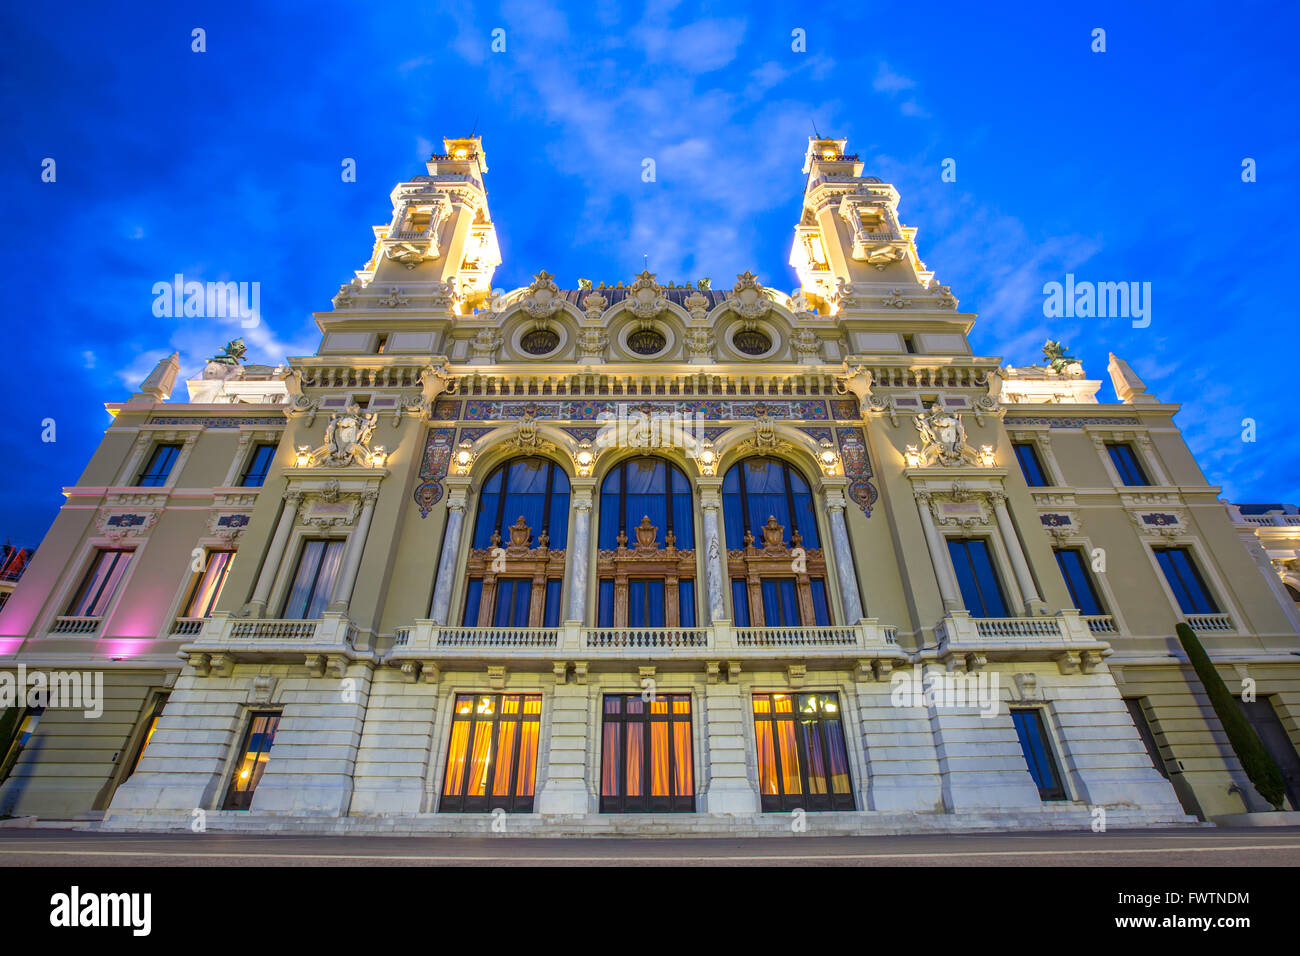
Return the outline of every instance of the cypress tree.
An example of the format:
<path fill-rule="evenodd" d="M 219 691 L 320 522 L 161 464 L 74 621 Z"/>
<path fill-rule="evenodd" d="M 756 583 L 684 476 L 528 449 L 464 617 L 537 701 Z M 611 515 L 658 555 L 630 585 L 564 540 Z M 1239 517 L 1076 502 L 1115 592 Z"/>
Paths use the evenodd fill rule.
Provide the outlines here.
<path fill-rule="evenodd" d="M 1210 702 L 1243 769 L 1259 794 L 1278 811 L 1284 807 L 1285 787 L 1279 768 L 1233 697 L 1191 627 L 1183 621 L 1175 626 L 1178 638 L 1205 690 Z"/>

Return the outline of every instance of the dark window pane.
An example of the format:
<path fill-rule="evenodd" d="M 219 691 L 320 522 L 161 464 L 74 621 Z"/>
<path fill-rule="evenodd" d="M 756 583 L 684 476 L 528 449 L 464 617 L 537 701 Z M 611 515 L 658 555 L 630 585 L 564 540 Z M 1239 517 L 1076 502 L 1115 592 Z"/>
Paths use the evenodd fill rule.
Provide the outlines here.
<path fill-rule="evenodd" d="M 255 447 L 241 481 L 241 485 L 251 487 L 262 486 L 270 469 L 276 448 L 273 444 L 260 444 Z"/>
<path fill-rule="evenodd" d="M 562 582 L 558 579 L 549 579 L 546 586 L 546 602 L 544 612 L 544 627 L 557 627 L 560 623 Z"/>
<path fill-rule="evenodd" d="M 599 582 L 598 597 L 598 616 L 597 623 L 599 627 L 611 627 L 613 622 L 614 581 L 610 579 L 604 579 Z"/>
<path fill-rule="evenodd" d="M 154 450 L 144 470 L 140 476 L 136 484 L 140 486 L 151 486 L 155 487 L 164 485 L 180 453 L 181 445 L 171 444 L 160 444 Z"/>
<path fill-rule="evenodd" d="M 812 600 L 814 610 L 815 624 L 821 626 L 826 626 L 830 624 L 829 607 L 824 579 L 817 578 L 810 581 Z"/>
<path fill-rule="evenodd" d="M 1030 443 L 1014 443 L 1013 447 L 1027 484 L 1032 487 L 1039 487 L 1048 485 L 1034 445 Z"/>
<path fill-rule="evenodd" d="M 1149 484 L 1147 477 L 1132 446 L 1127 444 L 1107 443 L 1107 450 L 1124 486 L 1144 486 Z"/>
<path fill-rule="evenodd" d="M 472 627 L 478 626 L 482 588 L 482 579 L 474 578 L 468 581 L 465 608 L 461 626 Z"/>
<path fill-rule="evenodd" d="M 1220 613 L 1187 548 L 1155 549 L 1157 560 L 1183 614 L 1199 614 Z"/>
<path fill-rule="evenodd" d="M 1028 768 L 1043 800 L 1065 800 L 1065 794 L 1040 710 L 1033 709 L 1011 709 L 1011 715 Z"/>
<path fill-rule="evenodd" d="M 679 580 L 678 588 L 679 592 L 679 603 L 680 627 L 696 627 L 696 616 L 694 582 L 690 579 Z"/>
<path fill-rule="evenodd" d="M 745 579 L 732 579 L 732 591 L 733 613 L 735 626 L 742 627 L 750 627 L 750 617 L 747 585 Z"/>
<path fill-rule="evenodd" d="M 949 552 L 967 610 L 975 617 L 1007 617 L 1007 611 L 999 580 L 993 566 L 987 542 L 982 539 L 965 539 L 949 538 L 948 543 Z"/>
<path fill-rule="evenodd" d="M 1062 549 L 1055 552 L 1058 564 L 1064 577 L 1074 605 L 1083 615 L 1101 615 L 1105 613 L 1091 577 L 1085 567 L 1082 553 L 1076 549 Z"/>

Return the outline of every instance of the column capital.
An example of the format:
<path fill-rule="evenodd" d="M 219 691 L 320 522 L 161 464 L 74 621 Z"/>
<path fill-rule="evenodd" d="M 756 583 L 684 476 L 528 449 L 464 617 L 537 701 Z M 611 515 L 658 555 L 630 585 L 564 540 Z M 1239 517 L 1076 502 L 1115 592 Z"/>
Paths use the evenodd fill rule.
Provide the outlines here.
<path fill-rule="evenodd" d="M 282 496 L 284 501 L 288 504 L 297 507 L 301 502 L 304 495 L 301 490 L 294 489 L 284 491 Z"/>

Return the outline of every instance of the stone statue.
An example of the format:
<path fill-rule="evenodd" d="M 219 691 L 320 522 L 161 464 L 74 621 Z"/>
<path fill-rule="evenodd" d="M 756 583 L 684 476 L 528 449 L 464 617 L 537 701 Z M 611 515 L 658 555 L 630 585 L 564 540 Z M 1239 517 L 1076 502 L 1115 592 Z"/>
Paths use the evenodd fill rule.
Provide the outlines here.
<path fill-rule="evenodd" d="M 915 425 L 922 439 L 921 451 L 925 464 L 955 465 L 976 463 L 978 459 L 974 451 L 967 442 L 967 434 L 959 414 L 947 411 L 936 402 L 931 404 L 928 412 L 914 417 Z"/>
<path fill-rule="evenodd" d="M 314 463 L 339 465 L 358 464 L 369 464 L 372 453 L 369 443 L 379 416 L 373 413 L 363 415 L 359 406 L 353 403 L 343 411 L 332 415 L 325 432 L 324 443 L 310 453 Z"/>
<path fill-rule="evenodd" d="M 240 364 L 247 350 L 242 337 L 226 343 L 220 354 L 209 359 L 208 362 L 222 365 L 233 366 Z"/>
<path fill-rule="evenodd" d="M 1068 354 L 1067 349 L 1060 342 L 1048 339 L 1043 348 L 1043 355 L 1053 372 L 1060 374 L 1070 366 L 1079 364 L 1078 360 Z"/>

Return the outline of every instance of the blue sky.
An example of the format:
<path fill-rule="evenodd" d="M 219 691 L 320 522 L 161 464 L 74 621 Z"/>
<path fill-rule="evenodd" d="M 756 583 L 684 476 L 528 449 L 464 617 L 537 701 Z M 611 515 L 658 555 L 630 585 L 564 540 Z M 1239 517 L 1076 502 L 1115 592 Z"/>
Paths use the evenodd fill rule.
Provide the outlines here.
<path fill-rule="evenodd" d="M 496 4 L 162 4 L 127 15 L 102 5 L 26 5 L 0 14 L 8 45 L 0 78 L 6 216 L 0 240 L 9 269 L 10 467 L 0 473 L 0 538 L 36 545 L 108 424 L 103 402 L 126 399 L 158 358 L 177 348 L 190 375 L 227 340 L 243 333 L 255 363 L 315 352 L 318 337 L 311 317 L 368 257 L 372 225 L 389 220 L 392 185 L 419 172 L 433 144 L 478 127 L 489 161 L 488 188 L 504 257 L 495 285 L 516 288 L 544 267 L 570 288 L 579 276 L 614 282 L 640 272 L 643 254 L 663 281 L 710 277 L 720 286 L 745 269 L 787 292 L 797 283 L 787 261 L 802 190 L 801 159 L 811 129 L 847 139 L 872 173 L 900 188 L 902 221 L 917 228 L 920 255 L 978 319 L 972 338 L 977 353 L 1028 365 L 1048 335 L 1063 341 L 1103 380 L 1108 350 L 1127 359 L 1162 400 L 1184 403 L 1177 420 L 1208 477 L 1236 500 L 1300 500 L 1300 443 L 1293 422 L 1297 202 L 1297 70 L 1289 43 L 1300 16 L 1290 4 L 1056 5 L 832 4 L 572 4 L 526 0 Z M 249 331 L 211 319 L 155 319 L 151 287 L 179 272 L 200 280 L 260 281 L 262 325 Z M 1152 325 L 1135 330 L 1128 319 L 1043 319 L 1042 285 L 1069 272 L 1083 280 L 1152 282 Z M 641 182 L 642 158 L 656 159 L 657 183 Z M 1241 182 L 1243 158 L 1257 160 L 1258 182 Z M 40 182 L 43 158 L 56 159 L 57 182 Z M 192 28 L 206 30 L 207 53 L 191 52 Z M 356 159 L 357 183 L 341 181 L 340 162 Z M 942 160 L 957 160 L 957 182 L 940 181 Z M 1106 53 L 1090 52 L 1095 27 L 1106 29 Z M 1243 442 L 1241 420 L 1257 421 L 1257 442 Z M 806 30 L 807 52 L 791 51 L 793 29 Z M 505 30 L 506 52 L 490 52 L 493 29 Z M 41 442 L 43 419 L 55 419 L 57 441 Z"/>

